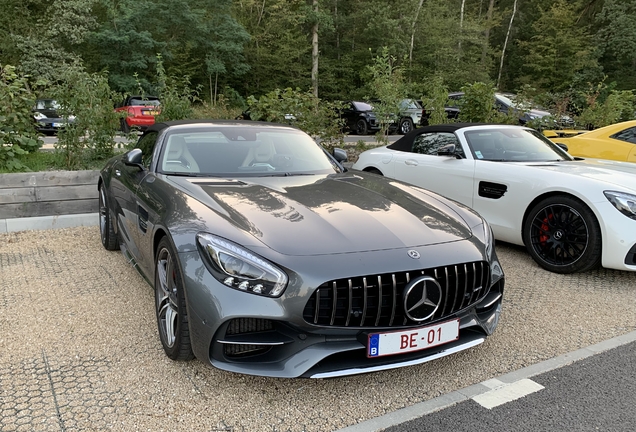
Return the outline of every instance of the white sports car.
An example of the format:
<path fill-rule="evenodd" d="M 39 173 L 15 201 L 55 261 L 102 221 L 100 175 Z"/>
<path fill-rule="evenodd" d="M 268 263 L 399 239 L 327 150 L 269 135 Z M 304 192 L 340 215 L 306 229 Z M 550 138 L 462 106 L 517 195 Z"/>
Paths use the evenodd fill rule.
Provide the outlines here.
<path fill-rule="evenodd" d="M 603 160 L 574 158 L 535 130 L 519 126 L 463 124 L 457 123 L 416 129 L 389 146 L 369 150 L 361 154 L 353 168 L 404 181 L 439 193 L 475 209 L 490 223 L 496 239 L 525 246 L 537 263 L 548 270 L 559 273 L 569 273 L 585 271 L 599 265 L 614 269 L 636 271 L 636 164 Z"/>

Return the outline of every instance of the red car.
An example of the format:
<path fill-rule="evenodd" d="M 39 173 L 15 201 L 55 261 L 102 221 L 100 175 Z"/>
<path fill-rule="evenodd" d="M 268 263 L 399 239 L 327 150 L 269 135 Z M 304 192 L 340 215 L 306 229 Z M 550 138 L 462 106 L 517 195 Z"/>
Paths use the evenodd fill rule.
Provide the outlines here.
<path fill-rule="evenodd" d="M 117 112 L 127 111 L 128 115 L 127 117 L 120 120 L 120 127 L 122 132 L 127 133 L 133 128 L 144 130 L 155 123 L 155 116 L 160 113 L 160 102 L 158 98 L 149 96 L 144 97 L 140 96 L 129 96 L 125 101 L 122 106 L 115 108 L 116 113 Z"/>

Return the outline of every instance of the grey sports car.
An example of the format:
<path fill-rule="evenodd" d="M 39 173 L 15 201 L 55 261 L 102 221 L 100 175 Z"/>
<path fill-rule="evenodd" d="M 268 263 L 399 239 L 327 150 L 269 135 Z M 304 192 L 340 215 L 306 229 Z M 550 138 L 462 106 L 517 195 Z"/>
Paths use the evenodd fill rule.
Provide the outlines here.
<path fill-rule="evenodd" d="M 137 148 L 110 160 L 102 171 L 98 182 L 101 239 L 106 250 L 120 249 L 155 290 L 158 331 L 165 353 L 173 360 L 199 359 L 227 371 L 274 377 L 330 377 L 362 373 L 421 363 L 478 345 L 495 330 L 499 319 L 504 288 L 504 275 L 494 249 L 491 228 L 475 211 L 426 190 L 367 173 L 348 171 L 341 165 L 347 154 L 337 149 L 330 155 L 306 134 L 289 126 L 255 122 L 227 121 L 182 121 L 154 124 L 140 137 Z"/>

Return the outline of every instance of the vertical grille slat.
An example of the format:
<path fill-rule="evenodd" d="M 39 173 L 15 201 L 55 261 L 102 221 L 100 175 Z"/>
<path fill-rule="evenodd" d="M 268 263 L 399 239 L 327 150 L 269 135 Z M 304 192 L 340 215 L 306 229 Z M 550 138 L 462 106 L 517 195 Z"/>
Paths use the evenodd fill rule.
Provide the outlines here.
<path fill-rule="evenodd" d="M 366 277 L 362 277 L 363 285 L 363 306 L 361 322 L 360 326 L 364 326 L 364 322 L 365 322 L 368 303 L 367 296 L 367 288 L 368 290 Z"/>
<path fill-rule="evenodd" d="M 335 280 L 333 283 L 333 304 L 331 318 L 330 325 L 333 326 L 335 321 L 337 306 L 337 283 Z"/>
<path fill-rule="evenodd" d="M 392 279 L 392 308 L 391 315 L 389 323 L 389 326 L 392 326 L 394 321 L 396 311 L 397 295 L 397 285 L 395 273 L 391 275 Z"/>
<path fill-rule="evenodd" d="M 314 324 L 316 324 L 318 323 L 320 308 L 320 288 L 316 290 L 315 312 L 314 317 Z"/>
<path fill-rule="evenodd" d="M 347 316 L 345 324 L 346 327 L 348 327 L 352 313 L 353 293 L 352 284 L 352 280 L 348 278 L 348 292 L 349 292 Z"/>
<path fill-rule="evenodd" d="M 378 289 L 378 307 L 375 324 L 376 328 L 378 326 L 380 321 L 382 308 L 383 301 L 382 288 L 382 284 L 381 275 L 377 275 Z"/>
<path fill-rule="evenodd" d="M 354 328 L 380 328 L 422 325 L 445 318 L 471 306 L 488 295 L 490 279 L 490 268 L 487 262 L 480 261 L 405 272 L 365 275 L 329 281 L 319 286 L 307 302 L 303 316 L 306 322 L 315 325 Z M 438 308 L 432 317 L 423 322 L 414 322 L 407 317 L 404 308 L 404 292 L 407 285 L 424 274 L 435 279 L 441 288 L 441 297 Z"/>

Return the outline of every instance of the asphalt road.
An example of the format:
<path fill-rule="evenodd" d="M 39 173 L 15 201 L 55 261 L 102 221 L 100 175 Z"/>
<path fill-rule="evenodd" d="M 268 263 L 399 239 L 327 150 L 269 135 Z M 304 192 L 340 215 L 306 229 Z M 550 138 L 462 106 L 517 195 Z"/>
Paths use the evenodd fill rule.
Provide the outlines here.
<path fill-rule="evenodd" d="M 541 374 L 531 378 L 538 390 L 521 398 L 491 408 L 483 405 L 484 399 L 478 398 L 467 400 L 450 407 L 402 424 L 387 428 L 384 432 L 471 432 L 478 431 L 501 432 L 530 432 L 543 431 L 560 432 L 583 431 L 619 431 L 632 432 L 636 427 L 636 343 L 636 341 L 593 356 L 564 367 Z"/>
<path fill-rule="evenodd" d="M 164 354 L 157 336 L 153 291 L 118 252 L 107 252 L 101 246 L 97 226 L 59 230 L 14 232 L 0 235 L 0 413 L 0 431 L 64 431 L 113 430 L 270 432 L 333 431 L 427 402 L 575 350 L 636 330 L 636 274 L 602 269 L 578 275 L 558 275 L 541 270 L 522 248 L 497 243 L 497 250 L 507 276 L 504 308 L 498 329 L 482 346 L 422 365 L 332 380 L 283 380 L 239 375 L 217 370 L 200 361 L 172 362 Z M 630 382 L 623 366 L 607 367 L 606 373 L 619 382 Z M 546 389 L 561 387 L 547 375 Z M 497 409 L 481 414 L 486 421 Z M 538 405 L 528 405 L 533 409 L 545 409 Z M 591 373 L 600 373 L 602 365 Z M 554 395 L 555 400 L 567 399 Z"/>

